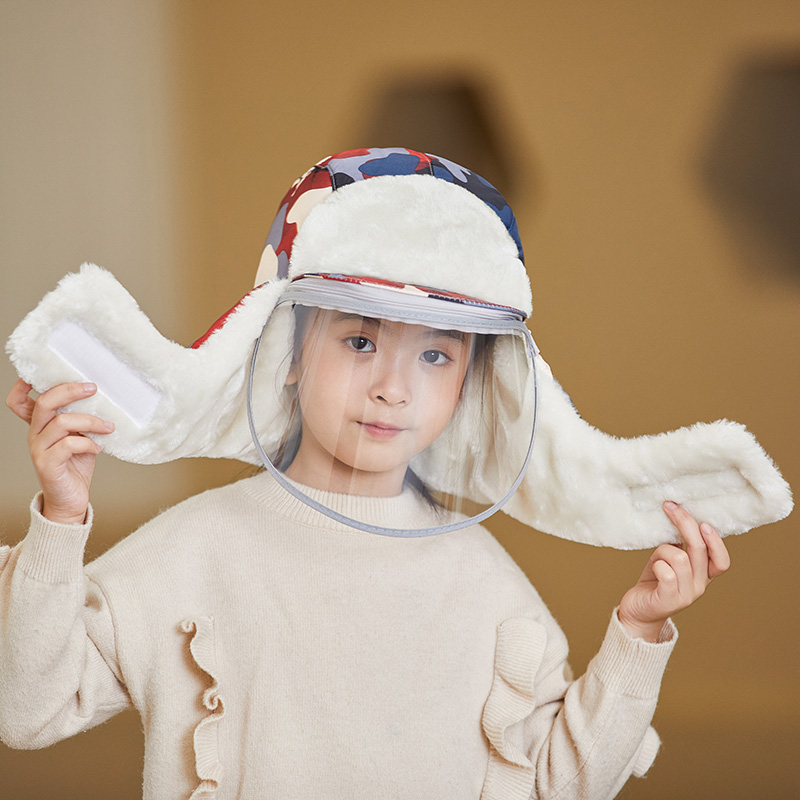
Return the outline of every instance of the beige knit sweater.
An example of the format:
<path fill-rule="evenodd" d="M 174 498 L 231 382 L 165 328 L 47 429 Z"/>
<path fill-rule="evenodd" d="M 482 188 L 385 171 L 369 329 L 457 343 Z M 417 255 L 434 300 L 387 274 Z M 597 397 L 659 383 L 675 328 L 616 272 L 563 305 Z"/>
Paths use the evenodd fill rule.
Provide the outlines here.
<path fill-rule="evenodd" d="M 566 639 L 525 576 L 490 534 L 480 527 L 419 539 L 390 538 L 352 530 L 303 505 L 262 474 L 191 499 L 167 511 L 83 569 L 83 553 L 90 526 L 59 526 L 43 519 L 33 504 L 31 530 L 18 548 L 0 548 L 0 737 L 12 747 L 41 748 L 99 723 L 132 704 L 139 711 L 145 732 L 144 797 L 150 800 L 187 798 L 326 799 L 608 798 L 614 796 L 630 774 L 643 774 L 655 756 L 659 740 L 649 727 L 662 674 L 677 634 L 671 626 L 659 645 L 628 638 L 614 616 L 601 649 L 582 678 L 569 683 Z M 433 512 L 410 491 L 396 498 L 359 498 L 307 490 L 312 496 L 344 513 L 389 526 L 431 524 Z"/>

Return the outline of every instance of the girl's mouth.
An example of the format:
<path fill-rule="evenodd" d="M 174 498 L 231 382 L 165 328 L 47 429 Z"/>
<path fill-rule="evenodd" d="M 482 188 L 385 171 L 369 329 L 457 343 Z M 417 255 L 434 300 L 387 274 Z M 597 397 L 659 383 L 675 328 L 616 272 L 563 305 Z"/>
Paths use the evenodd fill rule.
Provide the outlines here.
<path fill-rule="evenodd" d="M 358 424 L 371 436 L 378 439 L 390 439 L 402 432 L 405 429 L 382 423 L 371 423 L 362 421 Z"/>

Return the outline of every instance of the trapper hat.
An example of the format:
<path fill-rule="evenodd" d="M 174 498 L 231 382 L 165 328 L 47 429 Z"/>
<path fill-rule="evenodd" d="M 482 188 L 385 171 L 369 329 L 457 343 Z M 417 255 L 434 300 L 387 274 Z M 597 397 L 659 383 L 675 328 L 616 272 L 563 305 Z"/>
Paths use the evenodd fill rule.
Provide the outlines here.
<path fill-rule="evenodd" d="M 457 461 L 470 478 L 458 488 L 480 504 L 505 500 L 504 510 L 522 522 L 562 538 L 623 549 L 649 548 L 677 537 L 661 508 L 663 500 L 674 500 L 727 536 L 783 518 L 792 510 L 791 491 L 755 438 L 740 425 L 724 420 L 657 435 L 618 440 L 585 423 L 555 379 L 521 321 L 532 313 L 531 293 L 515 218 L 501 193 L 474 173 L 442 158 L 402 148 L 351 150 L 322 160 L 297 180 L 284 198 L 269 233 L 254 288 L 188 349 L 162 337 L 111 273 L 91 264 L 64 278 L 18 326 L 6 348 L 21 377 L 41 392 L 62 381 L 92 380 L 100 391 L 75 407 L 114 421 L 115 432 L 103 438 L 104 452 L 135 463 L 158 463 L 184 457 L 227 457 L 260 464 L 259 450 L 274 451 L 285 425 L 287 376 L 291 365 L 294 330 L 293 305 L 329 295 L 332 308 L 348 307 L 364 314 L 373 302 L 390 319 L 397 300 L 399 320 L 418 313 L 421 324 L 444 325 L 445 318 L 486 318 L 477 329 L 510 331 L 492 355 L 491 369 L 499 388 L 491 410 L 499 420 L 493 433 L 473 426 L 468 405 L 484 401 L 465 383 L 463 413 L 456 413 L 439 441 L 411 463 L 423 483 L 445 493 L 455 491 L 447 481 L 448 464 Z M 497 429 L 516 458 L 510 467 L 496 459 Z M 504 374 L 525 375 L 522 391 L 504 391 Z M 258 368 L 250 375 L 251 354 L 259 341 Z M 249 380 L 253 402 L 249 421 L 247 400 Z"/>

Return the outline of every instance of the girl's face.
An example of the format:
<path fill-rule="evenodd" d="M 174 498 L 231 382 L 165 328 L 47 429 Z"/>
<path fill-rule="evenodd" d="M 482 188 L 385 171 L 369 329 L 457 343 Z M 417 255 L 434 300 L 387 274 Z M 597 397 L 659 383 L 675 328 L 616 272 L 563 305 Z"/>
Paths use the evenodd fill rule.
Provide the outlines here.
<path fill-rule="evenodd" d="M 471 343 L 469 334 L 364 317 L 340 312 L 318 312 L 303 335 L 301 352 L 290 369 L 286 384 L 297 384 L 302 420 L 302 438 L 296 457 L 285 473 L 292 479 L 312 487 L 353 494 L 392 496 L 400 493 L 410 460 L 435 441 L 443 431 L 457 406 L 470 358 Z"/>

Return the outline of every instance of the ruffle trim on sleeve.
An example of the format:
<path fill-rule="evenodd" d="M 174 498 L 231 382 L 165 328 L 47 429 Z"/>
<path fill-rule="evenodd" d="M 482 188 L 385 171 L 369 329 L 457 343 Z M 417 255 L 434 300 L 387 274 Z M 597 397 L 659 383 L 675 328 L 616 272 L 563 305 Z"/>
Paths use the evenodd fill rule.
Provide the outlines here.
<path fill-rule="evenodd" d="M 661 742 L 660 738 L 653 727 L 649 727 L 645 734 L 640 750 L 635 761 L 632 773 L 634 777 L 640 778 L 644 776 L 652 765 L 657 755 Z"/>
<path fill-rule="evenodd" d="M 193 635 L 189 645 L 190 652 L 197 666 L 211 678 L 212 684 L 202 693 L 202 704 L 210 713 L 201 720 L 195 729 L 193 737 L 196 771 L 200 782 L 188 800 L 210 800 L 215 797 L 223 777 L 223 767 L 219 755 L 219 723 L 225 713 L 219 682 L 216 676 L 216 664 L 214 644 L 214 618 L 205 616 L 186 620 L 181 625 L 181 630 L 185 633 Z"/>
<path fill-rule="evenodd" d="M 544 655 L 547 635 L 543 626 L 534 620 L 525 618 L 511 618 L 498 626 L 493 684 L 483 712 L 482 726 L 490 744 L 489 764 L 480 800 L 528 800 L 532 794 L 535 777 L 535 766 L 522 748 L 522 723 L 535 709 L 534 687 L 535 678 Z"/>

